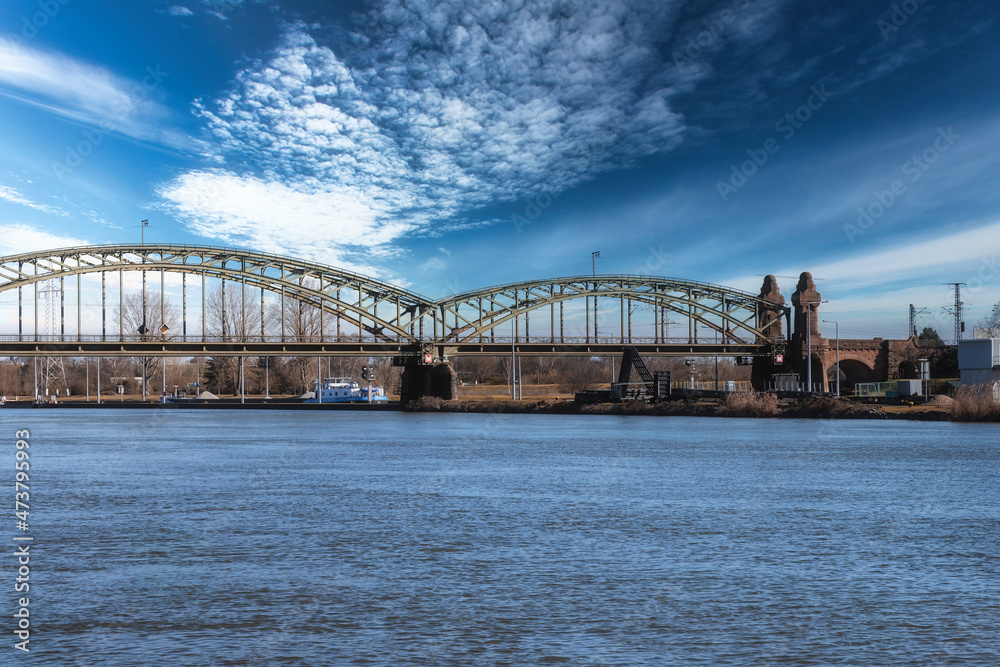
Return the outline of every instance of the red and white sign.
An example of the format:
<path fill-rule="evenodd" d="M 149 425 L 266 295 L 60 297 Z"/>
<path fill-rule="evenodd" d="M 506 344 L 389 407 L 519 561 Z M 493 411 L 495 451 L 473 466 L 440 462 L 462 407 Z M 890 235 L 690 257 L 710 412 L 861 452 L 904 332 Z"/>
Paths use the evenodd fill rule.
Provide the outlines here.
<path fill-rule="evenodd" d="M 423 362 L 426 364 L 432 364 L 433 362 L 433 355 L 431 354 L 424 354 L 423 357 Z"/>
<path fill-rule="evenodd" d="M 783 362 L 783 354 L 776 354 L 775 357 L 775 363 L 780 364 L 784 363 Z"/>

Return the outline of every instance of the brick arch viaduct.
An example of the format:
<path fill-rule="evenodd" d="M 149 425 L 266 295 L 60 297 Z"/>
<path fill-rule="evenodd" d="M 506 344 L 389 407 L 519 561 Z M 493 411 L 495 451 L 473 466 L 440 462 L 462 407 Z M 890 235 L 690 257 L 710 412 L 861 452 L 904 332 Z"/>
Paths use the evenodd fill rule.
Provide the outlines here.
<path fill-rule="evenodd" d="M 795 292 L 791 297 L 794 323 L 783 364 L 776 364 L 766 358 L 755 362 L 755 384 L 763 386 L 772 373 L 798 373 L 801 382 L 806 383 L 808 349 L 812 356 L 812 381 L 816 391 L 829 391 L 835 383 L 837 364 L 837 340 L 821 336 L 819 328 L 822 299 L 809 272 L 804 272 L 800 276 Z M 876 382 L 917 377 L 918 359 L 929 358 L 933 363 L 947 348 L 920 346 L 917 336 L 904 339 L 859 339 L 839 338 L 839 353 L 842 388 L 850 388 L 860 382 Z M 760 297 L 775 304 L 784 304 L 785 300 L 778 290 L 775 276 L 766 276 Z"/>

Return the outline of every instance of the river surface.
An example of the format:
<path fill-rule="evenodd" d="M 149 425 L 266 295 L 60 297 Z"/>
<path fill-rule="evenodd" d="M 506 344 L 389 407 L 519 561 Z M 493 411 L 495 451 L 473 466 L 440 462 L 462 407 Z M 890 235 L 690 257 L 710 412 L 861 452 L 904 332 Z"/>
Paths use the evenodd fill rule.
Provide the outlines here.
<path fill-rule="evenodd" d="M 240 411 L 17 411 L 0 415 L 8 436 L 5 493 L 13 495 L 14 428 L 31 429 L 31 655 L 13 650 L 13 619 L 5 612 L 0 664 L 89 665 L 996 665 L 1000 653 L 999 426 L 927 422 L 756 420 L 644 417 Z M 3 610 L 14 610 L 13 583 L 3 585 Z M 8 556 L 0 571 L 12 583 L 16 567 Z M 9 516 L 7 544 L 18 534 Z"/>

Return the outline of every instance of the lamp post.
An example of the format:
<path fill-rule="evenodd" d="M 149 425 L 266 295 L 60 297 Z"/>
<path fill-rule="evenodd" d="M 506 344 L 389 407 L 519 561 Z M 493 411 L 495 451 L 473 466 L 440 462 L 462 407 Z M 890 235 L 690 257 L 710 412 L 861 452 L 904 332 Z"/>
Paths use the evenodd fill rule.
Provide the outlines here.
<path fill-rule="evenodd" d="M 597 297 L 595 293 L 594 300 L 594 341 L 597 342 L 598 338 L 598 333 L 597 329 L 598 325 L 597 306 Z M 596 278 L 596 258 L 600 258 L 600 251 L 592 251 L 592 276 Z M 595 283 L 595 289 L 596 287 L 596 281 Z"/>
<path fill-rule="evenodd" d="M 164 357 L 162 363 L 162 395 L 164 402 L 166 395 L 166 381 L 167 361 L 167 357 Z M 163 341 L 166 341 L 166 336 L 170 329 L 164 322 L 159 329 Z M 161 293 L 161 303 L 163 296 Z"/>
<path fill-rule="evenodd" d="M 686 360 L 684 365 L 688 366 L 690 387 L 692 389 L 694 389 L 694 377 L 697 372 L 695 364 L 690 360 Z"/>
<path fill-rule="evenodd" d="M 146 388 L 147 362 L 143 361 L 140 365 L 141 375 L 141 387 L 142 401 L 145 402 L 146 398 Z M 145 314 L 143 324 L 139 327 L 138 332 L 143 339 L 144 339 L 147 330 L 145 320 Z M 143 304 L 143 310 L 145 313 L 145 301 Z"/>
<path fill-rule="evenodd" d="M 840 384 L 839 353 L 839 322 L 828 320 L 822 320 L 823 322 L 835 324 L 836 350 L 836 394 L 838 398 L 841 396 Z"/>
<path fill-rule="evenodd" d="M 516 316 L 512 321 L 511 361 L 510 378 L 510 385 L 511 399 L 516 401 L 516 360 L 515 345 L 516 341 L 515 332 L 515 326 Z"/>
<path fill-rule="evenodd" d="M 265 357 L 265 399 L 270 399 L 269 390 L 269 357 Z"/>
<path fill-rule="evenodd" d="M 146 331 L 147 318 L 146 317 L 146 274 L 145 269 L 142 273 L 142 305 L 143 309 L 142 316 L 142 323 L 139 334 L 145 335 Z M 141 244 L 144 245 L 144 237 L 145 229 L 149 224 L 148 220 L 142 220 L 140 225 L 141 231 Z M 142 255 L 142 263 L 145 264 L 146 260 L 145 254 Z M 163 296 L 161 293 L 161 304 Z"/>
<path fill-rule="evenodd" d="M 823 300 L 821 301 L 815 301 L 805 302 L 807 314 L 807 392 L 812 393 L 813 389 L 811 379 L 812 358 L 811 357 L 811 306 L 827 302 L 827 300 Z"/>
<path fill-rule="evenodd" d="M 146 282 L 146 272 L 144 268 L 142 271 L 142 322 L 138 330 L 138 332 L 144 341 L 148 332 L 147 321 L 147 305 Z M 145 364 L 143 364 L 142 373 L 142 397 L 143 403 L 146 399 L 146 371 Z M 141 242 L 144 246 L 144 237 L 145 229 L 148 225 L 148 220 L 142 220 L 140 224 L 141 232 Z M 142 264 L 146 264 L 146 255 L 143 251 L 142 258 Z M 160 295 L 162 302 L 163 294 Z"/>
<path fill-rule="evenodd" d="M 925 358 L 922 358 L 918 360 L 920 367 L 920 377 L 923 388 L 925 403 L 929 397 L 929 383 L 930 377 L 929 360 Z"/>

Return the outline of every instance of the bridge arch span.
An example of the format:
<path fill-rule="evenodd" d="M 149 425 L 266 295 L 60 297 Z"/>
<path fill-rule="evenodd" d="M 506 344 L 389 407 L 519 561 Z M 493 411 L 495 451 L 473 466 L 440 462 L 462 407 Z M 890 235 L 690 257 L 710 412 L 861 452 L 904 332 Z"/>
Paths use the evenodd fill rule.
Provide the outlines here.
<path fill-rule="evenodd" d="M 548 338 L 553 341 L 564 340 L 565 304 L 583 299 L 587 324 L 584 337 L 598 339 L 599 316 L 598 299 L 606 303 L 604 318 L 612 317 L 610 329 L 619 331 L 623 340 L 632 338 L 632 318 L 636 306 L 649 306 L 653 315 L 652 330 L 654 342 L 683 337 L 693 344 L 705 339 L 704 332 L 723 343 L 750 344 L 770 340 L 768 328 L 788 317 L 788 310 L 778 307 L 757 295 L 714 284 L 662 277 L 630 275 L 600 275 L 571 277 L 506 284 L 454 295 L 437 303 L 443 322 L 451 321 L 454 325 L 448 330 L 450 339 L 459 342 L 472 341 L 514 320 L 516 338 L 520 318 L 524 319 L 525 336 L 530 334 L 530 313 L 549 307 Z M 670 314 L 680 315 L 687 320 L 687 330 L 679 337 L 667 335 Z M 606 304 L 617 300 L 617 309 Z M 594 327 L 590 328 L 592 306 Z"/>
<path fill-rule="evenodd" d="M 656 348 L 653 353 L 669 354 L 696 353 L 707 345 L 740 347 L 735 354 L 764 353 L 765 347 L 782 343 L 780 320 L 788 321 L 791 309 L 750 293 L 710 283 L 662 277 L 631 275 L 580 276 L 513 283 L 485 288 L 434 300 L 385 282 L 318 263 L 275 255 L 215 246 L 160 244 L 121 244 L 58 249 L 0 257 L 0 291 L 18 293 L 18 340 L 23 340 L 23 292 L 35 290 L 35 337 L 38 341 L 38 285 L 77 276 L 77 337 L 82 337 L 80 276 L 102 273 L 100 303 L 103 324 L 106 301 L 104 273 L 160 272 L 162 286 L 167 273 L 181 275 L 184 336 L 187 341 L 187 276 L 201 276 L 203 335 L 206 280 L 222 280 L 222 285 L 238 283 L 238 290 L 260 289 L 262 311 L 265 293 L 281 296 L 283 342 L 285 299 L 314 308 L 321 318 L 336 317 L 338 337 L 342 320 L 357 329 L 357 339 L 417 345 L 430 342 L 458 353 L 493 353 L 484 348 L 478 352 L 469 347 L 473 343 L 494 342 L 513 328 L 511 342 L 631 344 L 678 344 L 674 349 Z M 682 330 L 671 330 L 671 316 L 681 318 Z M 262 312 L 260 342 L 267 341 Z M 320 329 L 320 341 L 328 340 L 325 323 Z M 119 278 L 119 302 L 124 292 L 123 279 Z"/>
<path fill-rule="evenodd" d="M 390 284 L 351 272 L 317 263 L 263 253 L 209 246 L 138 244 L 67 248 L 0 257 L 0 292 L 35 287 L 37 300 L 37 284 L 51 280 L 96 273 L 121 272 L 164 272 L 194 275 L 238 283 L 245 288 L 260 289 L 293 301 L 309 305 L 323 313 L 339 318 L 377 337 L 415 338 L 417 326 L 424 314 L 433 310 L 431 300 Z"/>

